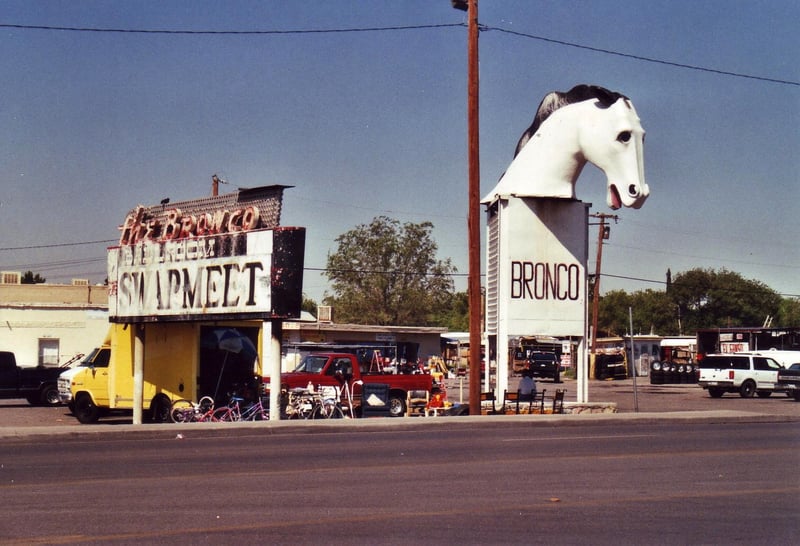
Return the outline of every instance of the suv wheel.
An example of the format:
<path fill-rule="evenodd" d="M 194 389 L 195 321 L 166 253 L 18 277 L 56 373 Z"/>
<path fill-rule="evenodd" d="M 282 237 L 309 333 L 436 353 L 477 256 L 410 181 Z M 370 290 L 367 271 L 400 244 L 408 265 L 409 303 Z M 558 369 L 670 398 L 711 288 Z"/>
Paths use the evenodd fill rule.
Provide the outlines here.
<path fill-rule="evenodd" d="M 709 387 L 708 390 L 710 397 L 715 398 L 720 398 L 724 395 L 724 390 L 720 388 L 716 387 Z"/>
<path fill-rule="evenodd" d="M 745 380 L 742 384 L 740 388 L 740 396 L 743 398 L 752 398 L 756 391 L 756 385 L 754 381 L 750 380 Z"/>

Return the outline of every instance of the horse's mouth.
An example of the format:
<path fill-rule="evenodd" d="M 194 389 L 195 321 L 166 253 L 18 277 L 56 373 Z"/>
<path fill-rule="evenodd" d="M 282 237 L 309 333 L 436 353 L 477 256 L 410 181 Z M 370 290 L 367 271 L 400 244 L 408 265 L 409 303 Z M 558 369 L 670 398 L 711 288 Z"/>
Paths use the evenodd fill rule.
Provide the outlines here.
<path fill-rule="evenodd" d="M 608 204 L 612 210 L 620 209 L 622 205 L 622 201 L 619 192 L 614 184 L 610 184 L 608 192 Z"/>

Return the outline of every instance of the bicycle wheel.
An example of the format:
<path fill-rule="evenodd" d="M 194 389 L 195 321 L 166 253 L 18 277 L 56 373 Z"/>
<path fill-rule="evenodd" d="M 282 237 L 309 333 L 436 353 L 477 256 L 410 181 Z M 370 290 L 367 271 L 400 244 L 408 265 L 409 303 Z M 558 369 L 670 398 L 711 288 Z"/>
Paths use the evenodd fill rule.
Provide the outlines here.
<path fill-rule="evenodd" d="M 183 399 L 178 399 L 173 402 L 170 408 L 170 418 L 172 422 L 179 423 L 191 422 L 194 418 L 195 410 L 195 406 L 191 401 Z"/>
<path fill-rule="evenodd" d="M 239 420 L 238 414 L 228 407 L 218 408 L 218 409 L 214 411 L 211 419 L 212 421 L 229 422 L 233 422 Z"/>
<path fill-rule="evenodd" d="M 204 396 L 199 400 L 198 405 L 199 411 L 202 413 L 210 413 L 214 408 L 214 399 L 209 396 Z"/>
<path fill-rule="evenodd" d="M 312 419 L 339 419 L 344 417 L 342 409 L 337 404 L 330 402 L 332 403 L 323 403 L 315 407 L 315 408 L 312 414 Z"/>

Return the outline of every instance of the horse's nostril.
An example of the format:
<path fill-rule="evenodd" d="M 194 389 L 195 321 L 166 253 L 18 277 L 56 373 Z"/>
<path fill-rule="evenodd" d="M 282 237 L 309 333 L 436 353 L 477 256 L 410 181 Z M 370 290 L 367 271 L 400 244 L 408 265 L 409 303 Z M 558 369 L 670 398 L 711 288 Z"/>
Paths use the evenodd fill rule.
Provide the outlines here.
<path fill-rule="evenodd" d="M 629 187 L 628 192 L 631 197 L 635 197 L 638 196 L 639 192 L 637 186 L 633 184 L 632 183 Z"/>

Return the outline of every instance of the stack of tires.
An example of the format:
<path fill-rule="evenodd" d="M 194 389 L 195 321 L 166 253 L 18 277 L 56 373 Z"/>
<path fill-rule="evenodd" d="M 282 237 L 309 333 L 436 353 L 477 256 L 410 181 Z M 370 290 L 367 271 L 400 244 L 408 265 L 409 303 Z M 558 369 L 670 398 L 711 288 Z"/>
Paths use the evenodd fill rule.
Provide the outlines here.
<path fill-rule="evenodd" d="M 663 362 L 655 361 L 651 363 L 650 372 L 650 384 L 690 384 L 697 383 L 697 369 L 692 363 L 684 364 L 665 361 Z"/>
<path fill-rule="evenodd" d="M 659 361 L 652 361 L 650 367 L 650 384 L 664 384 L 663 369 L 663 363 Z"/>
<path fill-rule="evenodd" d="M 695 384 L 698 380 L 696 367 L 691 363 L 686 365 L 686 384 Z"/>

